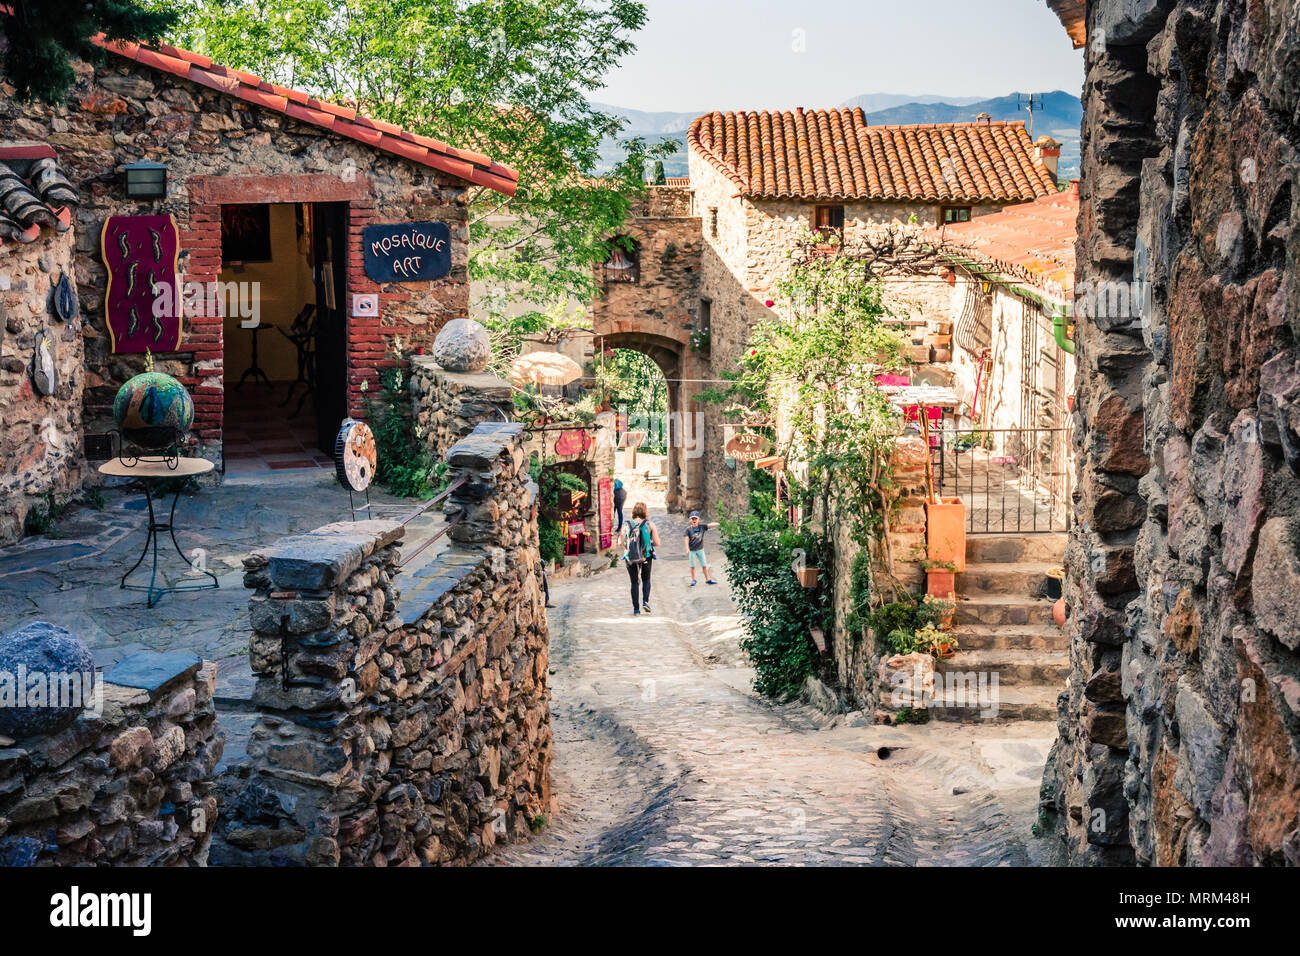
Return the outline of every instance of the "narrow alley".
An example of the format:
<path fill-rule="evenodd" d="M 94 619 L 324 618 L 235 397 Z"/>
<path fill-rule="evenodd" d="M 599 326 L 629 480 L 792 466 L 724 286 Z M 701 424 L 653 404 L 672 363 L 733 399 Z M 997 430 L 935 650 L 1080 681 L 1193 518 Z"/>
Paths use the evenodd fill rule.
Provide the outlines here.
<path fill-rule="evenodd" d="M 682 541 L 682 517 L 653 509 L 663 542 L 653 573 L 652 614 L 632 617 L 624 568 L 554 584 L 550 612 L 555 816 L 537 839 L 498 850 L 484 865 L 1024 865 L 1047 862 L 1048 845 L 1032 837 L 1041 771 L 1055 726 L 1044 721 L 982 725 L 943 723 L 908 727 L 846 726 L 800 703 L 773 704 L 755 695 L 739 643 L 743 630 L 726 588 L 725 562 L 712 531 L 709 554 L 719 585 L 690 587 Z"/>

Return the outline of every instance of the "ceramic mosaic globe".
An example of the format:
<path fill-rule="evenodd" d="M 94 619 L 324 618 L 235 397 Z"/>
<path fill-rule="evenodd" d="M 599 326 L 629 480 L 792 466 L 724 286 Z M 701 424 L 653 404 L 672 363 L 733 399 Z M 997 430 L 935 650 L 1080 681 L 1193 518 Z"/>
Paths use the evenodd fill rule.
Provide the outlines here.
<path fill-rule="evenodd" d="M 194 409 L 193 401 L 184 386 L 175 378 L 159 372 L 146 372 L 134 376 L 121 386 L 114 401 L 114 418 L 124 438 L 147 451 L 160 451 L 168 449 L 182 441 L 188 433 L 193 421 Z"/>

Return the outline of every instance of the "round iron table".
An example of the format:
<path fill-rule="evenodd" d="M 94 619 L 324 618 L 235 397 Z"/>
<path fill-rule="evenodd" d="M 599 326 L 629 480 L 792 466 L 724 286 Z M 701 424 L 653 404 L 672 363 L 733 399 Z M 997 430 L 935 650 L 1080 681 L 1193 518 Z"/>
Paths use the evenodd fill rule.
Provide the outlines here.
<path fill-rule="evenodd" d="M 138 560 L 122 577 L 121 585 L 123 589 L 147 592 L 147 606 L 151 608 L 167 593 L 219 588 L 217 577 L 200 564 L 186 556 L 176 539 L 174 525 L 174 515 L 181 488 L 175 490 L 167 522 L 159 521 L 155 510 L 151 482 L 163 479 L 195 477 L 208 473 L 215 467 L 213 462 L 199 458 L 186 458 L 172 459 L 174 467 L 161 460 L 133 459 L 136 463 L 131 465 L 121 458 L 116 458 L 102 464 L 98 470 L 101 475 L 139 479 L 145 493 L 149 516 L 145 546 Z M 193 582 L 177 586 L 157 585 L 159 556 L 158 536 L 160 532 L 168 532 L 178 554 L 192 570 L 211 578 L 211 582 Z M 152 567 L 149 585 L 128 584 L 127 580 L 152 552 Z"/>

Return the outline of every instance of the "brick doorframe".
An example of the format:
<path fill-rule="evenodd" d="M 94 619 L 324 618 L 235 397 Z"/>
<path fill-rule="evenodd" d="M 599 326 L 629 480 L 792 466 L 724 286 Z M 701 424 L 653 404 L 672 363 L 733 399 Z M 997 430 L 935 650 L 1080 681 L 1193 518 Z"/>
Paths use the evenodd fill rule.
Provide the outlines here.
<path fill-rule="evenodd" d="M 363 395 L 359 384 L 385 360 L 380 326 L 386 301 L 407 296 L 386 293 L 364 276 L 360 238 L 363 227 L 378 220 L 370 178 L 360 173 L 348 179 L 339 176 L 320 174 L 280 175 L 216 176 L 193 177 L 186 182 L 190 197 L 189 221 L 180 225 L 181 265 L 185 282 L 216 283 L 222 269 L 220 205 L 238 203 L 298 203 L 343 202 L 348 204 L 347 292 L 380 292 L 380 315 L 370 319 L 348 318 L 346 347 L 348 359 L 349 409 L 355 414 Z M 223 315 L 208 315 L 205 300 L 200 302 L 197 314 L 186 314 L 189 325 L 184 344 L 194 355 L 191 376 L 182 380 L 192 393 L 195 405 L 194 434 L 209 453 L 219 451 L 223 438 L 224 394 L 224 362 Z"/>

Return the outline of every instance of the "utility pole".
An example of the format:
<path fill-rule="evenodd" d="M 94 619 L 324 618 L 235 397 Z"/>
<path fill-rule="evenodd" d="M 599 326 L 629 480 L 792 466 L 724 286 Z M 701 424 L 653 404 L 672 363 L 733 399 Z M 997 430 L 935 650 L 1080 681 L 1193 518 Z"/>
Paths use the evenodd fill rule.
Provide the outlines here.
<path fill-rule="evenodd" d="M 1032 139 L 1033 127 L 1033 115 L 1035 110 L 1041 110 L 1043 107 L 1042 99 L 1040 94 L 1017 94 L 1018 98 L 1018 110 L 1025 109 L 1029 111 L 1028 132 Z"/>

